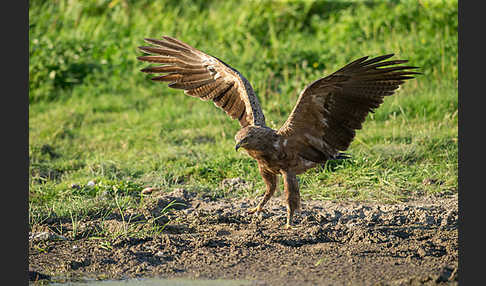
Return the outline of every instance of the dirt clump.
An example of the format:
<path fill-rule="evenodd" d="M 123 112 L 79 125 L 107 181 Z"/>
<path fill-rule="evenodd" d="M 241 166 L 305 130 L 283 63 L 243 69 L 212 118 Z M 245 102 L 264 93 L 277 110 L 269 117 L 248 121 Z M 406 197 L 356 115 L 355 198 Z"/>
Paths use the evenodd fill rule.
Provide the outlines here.
<path fill-rule="evenodd" d="M 67 233 L 59 234 L 69 239 L 29 240 L 29 266 L 38 277 L 48 277 L 62 281 L 88 278 L 105 279 L 120 279 L 133 277 L 202 278 L 241 279 L 257 281 L 263 285 L 457 285 L 458 239 L 458 214 L 457 195 L 397 204 L 315 201 L 303 201 L 302 211 L 295 216 L 295 226 L 288 231 L 283 228 L 285 221 L 285 206 L 279 198 L 272 199 L 266 207 L 266 211 L 258 216 L 247 214 L 247 209 L 256 205 L 256 200 L 244 199 L 215 199 L 204 197 L 179 189 L 171 193 L 153 192 L 139 209 L 133 210 L 133 220 L 128 222 L 119 216 L 101 218 L 80 222 L 77 228 L 78 234 L 74 238 Z M 34 233 L 61 229 L 52 225 L 38 225 L 32 227 L 30 237 L 38 237 Z M 100 229 L 113 235 L 99 239 Z M 147 232 L 148 227 L 155 231 L 148 235 L 133 235 Z M 64 222 L 63 230 L 72 230 L 72 226 Z"/>

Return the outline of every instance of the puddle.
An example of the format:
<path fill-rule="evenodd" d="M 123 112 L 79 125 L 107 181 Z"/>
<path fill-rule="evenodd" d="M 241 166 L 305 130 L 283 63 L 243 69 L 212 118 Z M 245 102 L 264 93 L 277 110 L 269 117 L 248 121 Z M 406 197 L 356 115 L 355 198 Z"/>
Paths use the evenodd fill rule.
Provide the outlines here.
<path fill-rule="evenodd" d="M 238 286 L 255 285 L 252 281 L 244 280 L 231 280 L 217 279 L 213 280 L 179 279 L 146 278 L 137 278 L 139 279 L 115 280 L 93 281 L 77 282 L 55 283 L 51 283 L 48 285 L 65 286 L 79 286 L 83 285 L 90 286 L 142 286 L 140 285 L 149 286 Z"/>

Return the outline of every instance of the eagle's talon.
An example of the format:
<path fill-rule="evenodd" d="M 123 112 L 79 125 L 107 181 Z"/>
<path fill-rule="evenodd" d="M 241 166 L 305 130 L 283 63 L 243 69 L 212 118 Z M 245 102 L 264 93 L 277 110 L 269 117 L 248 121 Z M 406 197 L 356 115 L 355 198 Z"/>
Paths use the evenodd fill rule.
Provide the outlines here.
<path fill-rule="evenodd" d="M 289 230 L 294 229 L 294 225 L 293 227 L 292 225 L 287 223 L 287 225 L 286 223 L 284 227 L 282 227 L 286 230 Z"/>
<path fill-rule="evenodd" d="M 256 213 L 257 215 L 261 213 L 263 210 L 259 207 L 256 207 L 248 209 L 248 214 L 252 214 Z"/>

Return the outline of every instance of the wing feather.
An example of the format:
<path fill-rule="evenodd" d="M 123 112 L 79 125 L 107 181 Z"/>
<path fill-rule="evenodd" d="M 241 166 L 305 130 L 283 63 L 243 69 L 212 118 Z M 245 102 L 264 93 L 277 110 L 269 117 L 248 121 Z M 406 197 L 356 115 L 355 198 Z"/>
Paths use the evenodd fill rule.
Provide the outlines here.
<path fill-rule="evenodd" d="M 392 95 L 399 86 L 418 73 L 410 70 L 418 67 L 400 65 L 408 60 L 387 60 L 394 55 L 389 54 L 370 59 L 363 57 L 348 64 L 331 75 L 317 80 L 308 85 L 301 93 L 293 110 L 287 120 L 277 132 L 284 137 L 294 146 L 301 157 L 314 162 L 323 162 L 336 156 L 339 152 L 347 149 L 354 138 L 357 130 L 362 128 L 362 124 L 365 120 L 367 115 L 383 103 L 384 97 Z"/>
<path fill-rule="evenodd" d="M 208 72 L 206 68 L 193 69 L 174 66 L 169 66 L 165 65 L 167 66 L 158 66 L 148 67 L 141 70 L 142 72 L 151 73 L 170 73 L 189 74 L 206 73 Z"/>
<path fill-rule="evenodd" d="M 254 125 L 265 126 L 265 119 L 258 100 L 249 82 L 235 69 L 218 59 L 192 47 L 175 38 L 164 36 L 160 39 L 144 39 L 152 46 L 140 46 L 140 50 L 148 54 L 136 58 L 141 61 L 164 64 L 160 66 L 152 66 L 144 68 L 140 71 L 147 73 L 158 73 L 162 74 L 151 79 L 155 81 L 169 82 L 168 87 L 178 89 L 183 89 L 186 95 L 200 98 L 205 101 L 212 100 L 215 105 L 223 110 L 233 119 L 238 119 L 241 126 Z"/>
<path fill-rule="evenodd" d="M 182 81 L 180 82 L 173 82 L 167 85 L 169 86 L 169 87 L 177 89 L 190 90 L 205 86 L 215 81 L 213 78 L 204 78 L 206 79 L 195 80 L 187 82 Z"/>

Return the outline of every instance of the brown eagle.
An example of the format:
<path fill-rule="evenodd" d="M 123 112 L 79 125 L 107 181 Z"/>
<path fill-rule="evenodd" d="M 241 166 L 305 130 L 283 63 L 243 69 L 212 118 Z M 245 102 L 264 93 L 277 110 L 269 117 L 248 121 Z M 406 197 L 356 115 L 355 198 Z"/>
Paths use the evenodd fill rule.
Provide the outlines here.
<path fill-rule="evenodd" d="M 283 176 L 287 212 L 286 229 L 291 226 L 293 213 L 300 208 L 300 198 L 298 181 L 296 176 L 331 159 L 340 158 L 341 152 L 347 149 L 355 136 L 355 130 L 361 129 L 367 115 L 381 104 L 385 96 L 392 95 L 397 88 L 413 75 L 420 73 L 409 71 L 418 67 L 398 65 L 408 60 L 388 60 L 393 54 L 383 55 L 368 60 L 368 56 L 357 59 L 330 75 L 319 79 L 307 85 L 301 93 L 293 110 L 287 120 L 280 129 L 274 130 L 266 126 L 265 118 L 254 90 L 246 78 L 235 69 L 224 62 L 172 37 L 163 35 L 162 39 L 144 39 L 152 45 L 138 48 L 149 55 L 139 56 L 138 60 L 163 64 L 142 69 L 142 72 L 164 74 L 151 79 L 157 81 L 169 82 L 168 87 L 184 90 L 185 94 L 207 101 L 212 100 L 215 105 L 223 110 L 233 119 L 237 119 L 242 127 L 235 136 L 236 144 L 235 149 L 244 148 L 250 156 L 257 160 L 260 173 L 266 185 L 266 192 L 257 207 L 250 209 L 248 213 L 261 212 L 264 206 L 274 193 L 278 184 L 278 174 Z"/>

